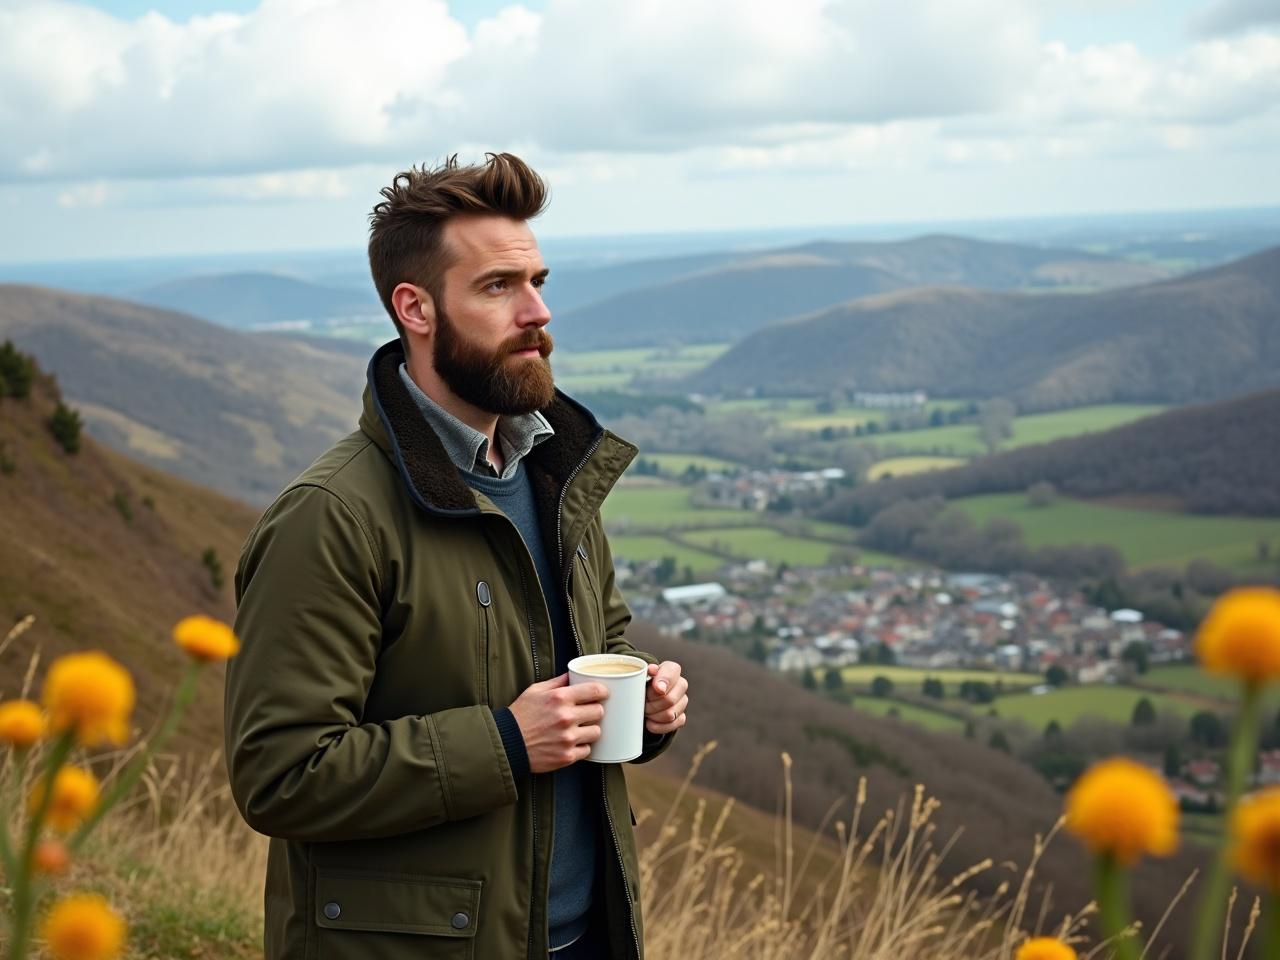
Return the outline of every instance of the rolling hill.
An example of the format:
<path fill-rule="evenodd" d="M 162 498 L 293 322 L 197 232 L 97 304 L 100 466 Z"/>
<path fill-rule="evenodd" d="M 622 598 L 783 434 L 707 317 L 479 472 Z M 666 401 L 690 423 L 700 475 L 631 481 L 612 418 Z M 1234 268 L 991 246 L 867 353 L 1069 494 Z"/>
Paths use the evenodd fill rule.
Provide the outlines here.
<path fill-rule="evenodd" d="M 243 272 L 189 276 L 130 291 L 126 296 L 140 303 L 186 313 L 232 328 L 250 329 L 298 321 L 362 315 L 383 316 L 384 310 L 371 285 L 365 291 L 331 287 L 277 274 Z"/>
<path fill-rule="evenodd" d="M 250 502 L 265 503 L 335 439 L 355 428 L 366 361 L 345 344 L 329 345 L 317 338 L 296 338 L 234 331 L 194 317 L 114 299 L 26 286 L 0 286 L 0 338 L 10 338 L 56 376 L 70 402 L 81 410 L 91 434 L 115 448 L 170 472 Z"/>
<path fill-rule="evenodd" d="M 684 382 L 688 388 L 711 393 L 823 394 L 837 388 L 882 391 L 926 389 L 936 396 L 1011 398 L 1023 411 L 1110 402 L 1180 403 L 1218 399 L 1280 384 L 1280 247 L 1229 264 L 1165 281 L 1089 294 L 1031 294 L 939 287 L 894 292 L 853 301 L 760 329 Z"/>
<path fill-rule="evenodd" d="M 1162 275 L 1151 267 L 1073 250 L 1032 247 L 937 235 L 890 243 L 820 242 L 722 260 L 714 257 L 686 258 L 688 270 L 679 273 L 680 259 L 613 267 L 606 279 L 614 285 L 633 284 L 598 301 L 557 313 L 553 329 L 562 344 L 575 350 L 733 341 L 769 323 L 851 299 L 924 285 L 953 284 L 994 289 L 1105 287 L 1146 281 Z M 581 287 L 591 275 L 573 276 L 573 286 Z"/>

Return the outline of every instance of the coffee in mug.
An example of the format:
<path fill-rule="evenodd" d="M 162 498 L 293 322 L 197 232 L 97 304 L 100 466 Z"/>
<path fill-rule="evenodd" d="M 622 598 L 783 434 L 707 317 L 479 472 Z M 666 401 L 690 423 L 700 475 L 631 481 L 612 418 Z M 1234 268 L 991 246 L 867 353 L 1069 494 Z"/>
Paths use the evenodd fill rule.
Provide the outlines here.
<path fill-rule="evenodd" d="M 646 689 L 648 679 L 647 662 L 637 657 L 620 654 L 592 654 L 571 659 L 568 665 L 571 685 L 589 682 L 604 683 L 610 694 L 602 703 L 604 715 L 600 722 L 601 736 L 592 746 L 588 759 L 600 763 L 617 763 L 635 759 L 642 751 Z"/>

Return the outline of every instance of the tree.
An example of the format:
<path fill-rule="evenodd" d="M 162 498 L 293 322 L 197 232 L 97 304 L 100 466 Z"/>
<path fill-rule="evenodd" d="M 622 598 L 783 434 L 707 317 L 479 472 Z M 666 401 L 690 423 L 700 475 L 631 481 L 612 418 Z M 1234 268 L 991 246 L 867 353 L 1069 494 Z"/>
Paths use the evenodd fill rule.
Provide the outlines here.
<path fill-rule="evenodd" d="M 1207 711 L 1201 711 L 1194 714 L 1190 719 L 1190 737 L 1193 742 L 1209 747 L 1220 747 L 1226 744 L 1226 731 L 1221 719 L 1217 714 Z"/>
<path fill-rule="evenodd" d="M 1069 675 L 1065 668 L 1058 664 L 1052 664 L 1047 669 L 1045 674 L 1046 682 L 1050 685 L 1056 687 L 1064 686 L 1069 681 Z"/>
<path fill-rule="evenodd" d="M 761 638 L 757 636 L 752 641 L 748 654 L 748 658 L 758 663 L 765 663 L 767 656 L 767 651 Z"/>
<path fill-rule="evenodd" d="M 1016 408 L 1008 399 L 996 398 L 983 404 L 979 416 L 979 435 L 989 453 L 995 453 L 1002 441 L 1012 436 L 1013 428 L 1013 419 L 1016 414 Z"/>
<path fill-rule="evenodd" d="M 816 679 L 811 668 L 807 667 L 803 670 L 802 679 L 802 684 L 806 690 L 816 690 L 817 686 Z"/>
<path fill-rule="evenodd" d="M 73 454 L 78 453 L 80 446 L 81 421 L 78 412 L 59 401 L 54 413 L 48 421 L 48 426 L 58 444 L 68 453 Z"/>
<path fill-rule="evenodd" d="M 1057 491 L 1053 484 L 1045 481 L 1033 484 L 1027 489 L 1028 505 L 1034 508 L 1044 508 L 1053 504 L 1057 496 Z"/>
<path fill-rule="evenodd" d="M 824 689 L 829 692 L 837 693 L 843 690 L 844 684 L 843 676 L 840 670 L 834 667 L 827 667 L 824 675 L 823 684 Z"/>
<path fill-rule="evenodd" d="M 1182 762 L 1181 753 L 1177 745 L 1172 743 L 1166 746 L 1164 753 L 1163 766 L 1163 770 L 1165 777 L 1171 779 L 1179 777 L 1181 772 Z"/>
<path fill-rule="evenodd" d="M 873 678 L 871 685 L 871 691 L 873 695 L 880 698 L 884 698 L 890 696 L 894 690 L 894 683 L 886 676 L 882 675 L 878 675 Z"/>
<path fill-rule="evenodd" d="M 1008 753 L 1012 752 L 1011 746 L 1005 733 L 1001 730 L 997 729 L 991 735 L 988 744 L 989 747 Z"/>
<path fill-rule="evenodd" d="M 927 677 L 922 681 L 922 691 L 923 695 L 936 699 L 941 700 L 945 698 L 945 689 L 941 680 L 937 678 Z"/>
<path fill-rule="evenodd" d="M 1131 726 L 1150 726 L 1156 722 L 1156 711 L 1150 699 L 1144 696 L 1135 705 L 1131 717 Z"/>
<path fill-rule="evenodd" d="M 224 582 L 223 568 L 217 553 L 213 547 L 209 547 L 202 553 L 201 562 L 209 572 L 212 586 L 216 590 L 220 590 Z"/>
<path fill-rule="evenodd" d="M 1138 674 L 1145 674 L 1149 667 L 1149 651 L 1146 643 L 1135 639 L 1127 644 L 1121 654 L 1121 662 L 1130 663 Z"/>
<path fill-rule="evenodd" d="M 964 737 L 971 740 L 976 738 L 976 726 L 973 720 L 968 720 L 965 725 L 964 732 Z"/>
<path fill-rule="evenodd" d="M 1051 719 L 1045 728 L 1043 736 L 1046 741 L 1057 744 L 1061 743 L 1063 735 L 1061 726 L 1056 719 Z"/>
<path fill-rule="evenodd" d="M 654 580 L 660 585 L 664 585 L 670 582 L 676 573 L 677 563 L 675 558 L 670 556 L 665 556 L 661 558 L 654 571 Z"/>
<path fill-rule="evenodd" d="M 10 340 L 5 340 L 0 347 L 0 384 L 4 385 L 0 391 L 0 397 L 5 395 L 21 399 L 29 395 L 34 373 L 34 364 L 30 357 L 18 351 Z"/>

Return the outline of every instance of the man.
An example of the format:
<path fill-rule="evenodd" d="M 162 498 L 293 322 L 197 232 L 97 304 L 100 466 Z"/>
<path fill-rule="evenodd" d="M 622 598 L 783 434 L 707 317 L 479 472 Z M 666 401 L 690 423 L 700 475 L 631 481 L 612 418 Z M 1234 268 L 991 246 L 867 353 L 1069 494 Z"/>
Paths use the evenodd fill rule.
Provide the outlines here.
<path fill-rule="evenodd" d="M 552 385 L 542 288 L 548 273 L 527 222 L 546 205 L 545 184 L 521 159 L 500 153 L 481 165 L 414 169 L 398 175 L 371 216 L 370 261 L 375 285 L 400 334 L 371 357 L 359 429 L 327 451 L 276 499 L 249 535 L 236 574 L 238 657 L 231 662 L 225 691 L 226 751 L 233 795 L 248 824 L 271 838 L 266 885 L 265 955 L 272 960 L 357 960 L 642 958 L 643 948 L 636 851 L 622 766 L 582 762 L 599 736 L 605 690 L 602 684 L 567 685 L 566 663 L 580 653 L 619 652 L 650 662 L 642 762 L 658 755 L 685 721 L 688 685 L 678 665 L 633 650 L 623 633 L 631 617 L 617 590 L 599 505 L 637 452 Z"/>

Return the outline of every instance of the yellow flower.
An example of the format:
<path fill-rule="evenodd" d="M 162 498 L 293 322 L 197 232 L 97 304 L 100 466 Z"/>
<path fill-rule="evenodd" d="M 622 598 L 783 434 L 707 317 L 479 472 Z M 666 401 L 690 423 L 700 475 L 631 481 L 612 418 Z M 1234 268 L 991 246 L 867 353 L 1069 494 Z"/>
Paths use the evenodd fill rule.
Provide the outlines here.
<path fill-rule="evenodd" d="M 67 897 L 53 905 L 42 924 L 41 932 L 53 957 L 57 960 L 110 960 L 120 955 L 126 935 L 126 923 L 110 907 L 104 898 L 95 893 Z"/>
<path fill-rule="evenodd" d="M 53 662 L 43 685 L 43 703 L 50 716 L 50 727 L 56 731 L 73 730 L 80 745 L 91 746 L 108 740 L 118 745 L 123 744 L 128 736 L 130 716 L 135 703 L 135 691 L 131 675 L 121 665 L 99 650 L 62 656 Z"/>
<path fill-rule="evenodd" d="M 1241 799 L 1233 812 L 1230 826 L 1231 844 L 1230 853 L 1231 859 L 1239 873 L 1249 880 L 1267 887 L 1276 892 L 1280 892 L 1280 787 L 1273 787 Z"/>
<path fill-rule="evenodd" d="M 1264 587 L 1247 587 L 1230 590 L 1218 599 L 1201 625 L 1196 638 L 1196 652 L 1204 668 L 1210 672 L 1231 674 L 1255 684 L 1280 677 L 1280 590 Z"/>
<path fill-rule="evenodd" d="M 15 700 L 0 703 L 0 741 L 19 748 L 29 747 L 43 735 L 45 730 L 45 719 L 37 704 L 28 700 Z"/>
<path fill-rule="evenodd" d="M 175 627 L 173 633 L 175 641 L 195 659 L 204 661 L 225 660 L 235 655 L 239 648 L 239 642 L 230 626 L 223 622 L 204 615 L 194 615 L 183 619 Z"/>
<path fill-rule="evenodd" d="M 1066 827 L 1083 840 L 1094 853 L 1112 855 L 1121 864 L 1130 865 L 1144 853 L 1160 856 L 1171 854 L 1176 848 L 1178 840 L 1178 806 L 1175 796 L 1161 777 L 1146 767 L 1127 759 L 1118 757 L 1096 763 L 1082 775 L 1066 797 Z"/>
<path fill-rule="evenodd" d="M 1055 938 L 1039 937 L 1030 940 L 1023 944 L 1016 953 L 1015 960 L 1077 960 L 1077 952 L 1071 947 Z"/>
<path fill-rule="evenodd" d="M 92 773 L 77 767 L 63 766 L 58 771 L 54 778 L 52 795 L 45 816 L 45 822 L 54 830 L 65 833 L 71 831 L 96 808 L 99 797 L 99 783 Z M 32 790 L 28 799 L 28 809 L 32 816 L 40 806 L 44 793 L 43 783 L 38 783 Z"/>

